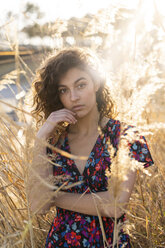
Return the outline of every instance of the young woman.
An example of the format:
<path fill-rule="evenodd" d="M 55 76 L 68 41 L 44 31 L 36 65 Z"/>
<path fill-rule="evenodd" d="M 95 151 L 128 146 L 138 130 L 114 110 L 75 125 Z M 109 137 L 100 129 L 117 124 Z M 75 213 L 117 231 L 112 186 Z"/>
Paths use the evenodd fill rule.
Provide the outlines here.
<path fill-rule="evenodd" d="M 87 247 L 94 248 L 112 247 L 113 242 L 117 247 L 131 247 L 129 237 L 121 227 L 118 234 L 118 238 L 114 241 L 114 228 L 115 218 L 117 218 L 117 223 L 124 223 L 125 219 L 125 215 L 123 210 L 128 202 L 134 185 L 136 174 L 136 170 L 128 169 L 126 177 L 121 186 L 122 189 L 118 196 L 117 209 L 114 203 L 114 195 L 108 191 L 108 179 L 106 173 L 107 169 L 111 170 L 112 159 L 108 147 L 108 143 L 114 148 L 116 156 L 119 147 L 120 135 L 126 136 L 131 126 L 126 127 L 124 131 L 121 130 L 121 125 L 120 121 L 114 119 L 114 105 L 107 86 L 98 60 L 94 54 L 88 49 L 70 48 L 62 50 L 48 59 L 39 71 L 33 84 L 35 109 L 33 113 L 40 117 L 40 121 L 45 121 L 38 131 L 35 144 L 36 150 L 34 157 L 35 161 L 42 160 L 44 153 L 53 160 L 50 164 L 52 170 L 39 170 L 39 177 L 45 180 L 52 173 L 56 181 L 55 185 L 61 187 L 62 194 L 55 195 L 54 201 L 57 211 L 46 240 L 45 248 L 60 247 Z M 144 137 L 139 136 L 139 139 L 128 143 L 129 151 L 131 157 L 144 164 L 144 168 L 150 166 L 153 162 Z M 41 140 L 44 141 L 49 140 L 50 146 L 37 150 Z M 36 198 L 31 198 L 31 207 L 32 211 L 36 211 Z M 46 190 L 42 190 L 42 195 L 49 193 L 52 190 L 45 186 Z M 65 126 L 62 124 L 67 124 L 66 127 L 59 132 L 59 127 Z M 75 155 L 70 158 L 67 153 Z M 98 213 L 102 216 L 99 221 Z M 53 147 L 60 149 L 55 151 Z M 105 202 L 110 204 L 103 205 Z M 119 245 L 115 244 L 116 240 Z M 101 221 L 103 225 L 101 228 Z"/>

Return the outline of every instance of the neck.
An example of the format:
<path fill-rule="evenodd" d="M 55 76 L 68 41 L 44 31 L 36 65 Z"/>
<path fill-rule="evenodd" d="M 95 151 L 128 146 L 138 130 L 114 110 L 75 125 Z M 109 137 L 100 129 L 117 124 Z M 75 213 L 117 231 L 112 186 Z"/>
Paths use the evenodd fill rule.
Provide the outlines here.
<path fill-rule="evenodd" d="M 74 133 L 74 134 L 78 133 L 83 135 L 87 135 L 91 133 L 92 132 L 96 132 L 98 129 L 99 117 L 100 115 L 96 106 L 90 113 L 82 118 L 78 118 L 77 121 L 78 122 L 74 125 L 70 125 L 69 128 L 69 133 Z"/>

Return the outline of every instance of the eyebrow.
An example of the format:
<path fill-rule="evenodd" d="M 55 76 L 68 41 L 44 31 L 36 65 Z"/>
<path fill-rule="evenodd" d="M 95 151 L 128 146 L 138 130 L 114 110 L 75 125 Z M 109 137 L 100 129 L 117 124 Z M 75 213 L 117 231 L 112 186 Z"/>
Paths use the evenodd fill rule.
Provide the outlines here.
<path fill-rule="evenodd" d="M 85 77 L 81 77 L 77 79 L 74 83 L 75 84 L 77 84 L 80 80 L 85 79 L 86 81 L 86 78 Z M 66 87 L 66 85 L 63 85 L 61 84 L 57 87 Z"/>

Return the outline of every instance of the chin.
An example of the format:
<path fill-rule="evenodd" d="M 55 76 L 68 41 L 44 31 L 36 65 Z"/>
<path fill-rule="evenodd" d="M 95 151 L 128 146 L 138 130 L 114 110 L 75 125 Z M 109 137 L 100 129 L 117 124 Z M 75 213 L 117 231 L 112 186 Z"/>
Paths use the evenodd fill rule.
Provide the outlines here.
<path fill-rule="evenodd" d="M 81 119 L 85 117 L 90 113 L 88 112 L 80 112 L 82 111 L 76 113 L 76 117 L 79 119 Z"/>
<path fill-rule="evenodd" d="M 77 113 L 76 116 L 77 119 L 80 119 L 86 116 L 86 115 L 79 113 Z"/>

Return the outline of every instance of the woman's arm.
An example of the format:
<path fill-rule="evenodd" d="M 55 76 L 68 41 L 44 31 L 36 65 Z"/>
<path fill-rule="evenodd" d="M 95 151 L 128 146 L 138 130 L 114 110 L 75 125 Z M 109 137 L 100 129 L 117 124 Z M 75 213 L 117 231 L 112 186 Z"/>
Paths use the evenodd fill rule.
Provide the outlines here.
<path fill-rule="evenodd" d="M 50 208 L 54 204 L 50 201 L 53 193 L 53 189 L 51 186 L 51 180 L 53 176 L 53 171 L 52 164 L 48 162 L 46 154 L 47 138 L 49 138 L 55 127 L 61 122 L 67 122 L 71 124 L 75 124 L 76 122 L 75 113 L 69 110 L 64 108 L 57 111 L 52 112 L 48 117 L 44 124 L 41 127 L 37 133 L 35 142 L 33 150 L 33 158 L 32 163 L 28 171 L 27 184 L 28 201 L 30 209 L 33 213 L 40 213 L 44 212 Z"/>
<path fill-rule="evenodd" d="M 98 209 L 101 216 L 110 217 L 115 217 L 115 201 L 114 197 L 113 192 L 111 194 L 109 191 L 99 192 L 90 194 L 86 194 L 82 195 L 77 193 L 70 193 L 66 192 L 59 194 L 59 196 L 55 198 L 55 205 L 58 207 L 73 211 L 79 212 L 85 214 L 97 216 L 98 215 L 97 210 L 98 207 Z M 129 171 L 126 176 L 126 180 L 121 184 L 121 190 L 117 199 L 116 217 L 118 218 L 123 214 L 129 200 L 130 196 L 132 192 L 136 177 L 136 171 L 130 170 Z"/>
<path fill-rule="evenodd" d="M 33 158 L 32 163 L 28 171 L 28 182 L 27 180 L 28 186 L 28 201 L 30 209 L 33 213 L 43 213 L 49 209 L 52 205 L 51 199 L 52 197 L 51 192 L 52 194 L 51 183 L 51 177 L 53 177 L 52 165 L 47 161 L 46 150 L 46 145 L 45 147 L 46 140 L 42 139 L 38 136 L 37 136 L 35 141 L 33 154 Z"/>

